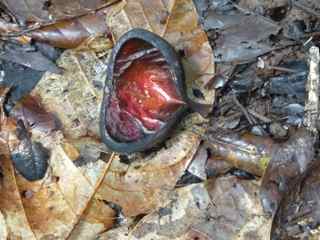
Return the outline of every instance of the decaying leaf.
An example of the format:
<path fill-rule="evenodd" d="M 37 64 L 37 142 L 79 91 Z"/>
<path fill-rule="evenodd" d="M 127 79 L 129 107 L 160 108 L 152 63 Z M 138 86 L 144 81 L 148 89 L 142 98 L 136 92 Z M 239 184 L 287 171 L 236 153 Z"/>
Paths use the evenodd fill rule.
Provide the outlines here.
<path fill-rule="evenodd" d="M 206 171 L 206 166 L 209 155 L 207 148 L 203 145 L 201 145 L 198 149 L 191 163 L 188 168 L 188 172 L 202 180 L 206 180 L 207 176 Z"/>
<path fill-rule="evenodd" d="M 293 134 L 287 143 L 282 144 L 277 147 L 274 147 L 274 152 L 263 177 L 261 189 L 261 198 L 265 211 L 272 215 L 274 215 L 278 208 L 281 200 L 293 186 L 299 183 L 312 165 L 314 161 L 314 138 L 309 132 L 304 129 L 300 129 Z"/>
<path fill-rule="evenodd" d="M 45 26 L 30 32 L 26 35 L 40 42 L 44 42 L 53 46 L 66 49 L 75 48 L 85 41 L 89 41 L 97 37 L 104 37 L 105 41 L 112 45 L 108 37 L 108 28 L 106 24 L 105 13 L 108 9 L 101 9 L 95 13 L 90 14 L 77 18 L 59 21 L 53 24 Z"/>
<path fill-rule="evenodd" d="M 47 170 L 49 158 L 51 153 L 48 147 L 48 139 L 47 135 L 58 129 L 54 116 L 43 109 L 36 99 L 29 96 L 26 97 L 13 108 L 10 112 L 10 117 L 5 119 L 5 120 L 2 124 L 2 131 L 8 135 L 7 142 L 10 152 L 11 159 L 19 173 L 29 180 L 34 181 L 43 178 Z"/>
<path fill-rule="evenodd" d="M 241 134 L 233 133 L 228 133 L 216 131 L 217 132 L 208 132 L 206 142 L 209 148 L 216 157 L 209 160 L 208 162 L 213 161 L 219 161 L 219 158 L 228 162 L 234 167 L 247 171 L 258 176 L 262 176 L 272 156 L 274 148 L 276 144 L 271 138 L 265 137 L 256 136 L 252 134 L 248 133 Z"/>
<path fill-rule="evenodd" d="M 300 239 L 304 237 L 310 239 L 319 239 L 320 233 L 319 223 L 320 217 L 320 196 L 318 191 L 320 186 L 319 169 L 318 161 L 317 163 L 308 173 L 305 179 L 300 183 L 295 185 L 290 193 L 285 195 L 283 200 L 275 217 L 272 229 L 272 239 Z"/>
<path fill-rule="evenodd" d="M 16 104 L 10 112 L 10 116 L 18 121 L 22 121 L 25 127 L 27 128 L 49 134 L 54 131 L 60 128 L 59 124 L 59 120 L 51 113 L 47 112 L 41 104 L 40 99 L 32 96 L 26 96 Z"/>
<path fill-rule="evenodd" d="M 131 229 L 126 226 L 112 230 L 100 235 L 99 240 L 109 239 L 113 240 L 118 239 L 132 239 L 179 240 L 191 239 L 212 240 L 218 239 L 239 240 L 266 240 L 270 239 L 270 229 L 272 221 L 264 213 L 260 201 L 258 193 L 259 189 L 259 183 L 255 181 L 240 180 L 232 176 L 228 176 L 211 180 L 205 184 L 195 184 L 172 191 L 168 198 L 167 204 L 144 217 Z"/>
<path fill-rule="evenodd" d="M 27 67 L 30 68 L 43 72 L 48 71 L 56 74 L 61 73 L 61 70 L 47 57 L 42 54 L 42 53 L 31 48 L 31 49 L 26 46 L 25 47 L 17 45 L 12 44 L 9 44 L 5 45 L 4 50 L 0 52 L 0 59 L 11 62 L 17 63 Z"/>
<path fill-rule="evenodd" d="M 193 228 L 200 232 L 204 233 L 212 239 L 226 239 L 249 240 L 270 240 L 270 228 L 272 220 L 265 215 L 259 197 L 259 182 L 255 181 L 240 180 L 236 177 L 232 176 L 226 176 L 208 182 L 207 188 L 210 195 L 212 204 L 208 210 L 209 220 L 200 224 Z"/>
<path fill-rule="evenodd" d="M 145 240 L 149 239 L 160 240 L 167 240 L 172 239 L 181 240 L 186 239 L 185 234 L 191 227 L 200 223 L 206 216 L 206 210 L 210 203 L 210 198 L 204 184 L 194 184 L 171 192 L 167 200 L 167 204 L 142 218 L 132 230 L 125 228 L 118 228 L 101 235 L 98 239 L 109 239 L 113 240 L 118 239 Z"/>
<path fill-rule="evenodd" d="M 45 0 L 34 1 L 30 0 L 1 0 L 0 2 L 5 6 L 10 13 L 16 17 L 21 24 L 37 22 L 44 23 L 52 22 L 63 19 L 75 17 L 82 15 L 94 10 L 110 5 L 118 0 L 95 0 L 91 1 L 73 0 L 68 1 L 58 0 L 53 0 L 49 1 Z"/>

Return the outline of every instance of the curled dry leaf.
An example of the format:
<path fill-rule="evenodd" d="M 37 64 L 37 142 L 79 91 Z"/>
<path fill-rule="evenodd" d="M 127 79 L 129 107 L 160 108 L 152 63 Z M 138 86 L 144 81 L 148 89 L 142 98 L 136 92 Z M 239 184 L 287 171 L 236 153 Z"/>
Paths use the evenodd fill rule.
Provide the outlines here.
<path fill-rule="evenodd" d="M 89 41 L 100 36 L 104 36 L 104 40 L 108 43 L 108 32 L 108 28 L 106 24 L 106 15 L 105 11 L 109 11 L 107 7 L 98 11 L 81 17 L 65 20 L 59 21 L 53 24 L 45 26 L 30 32 L 26 35 L 40 42 L 43 42 L 59 48 L 69 49 L 78 47 L 82 42 Z"/>
<path fill-rule="evenodd" d="M 216 132 L 207 132 L 205 139 L 207 144 L 209 148 L 216 157 L 209 159 L 207 165 L 211 166 L 212 169 L 219 168 L 227 164 L 222 164 L 219 166 L 214 163 L 210 163 L 210 161 L 219 161 L 221 160 L 226 161 L 231 164 L 231 166 L 247 171 L 258 176 L 262 176 L 272 156 L 274 146 L 276 145 L 272 138 L 256 136 L 252 134 L 248 133 L 239 134 L 235 133 L 222 133 L 218 131 Z"/>
<path fill-rule="evenodd" d="M 212 106 L 214 101 L 215 91 L 206 88 L 205 85 L 214 76 L 214 71 L 213 54 L 206 35 L 198 23 L 198 18 L 195 6 L 191 0 L 173 0 L 165 1 L 157 0 L 153 1 L 143 0 L 127 0 L 125 7 L 121 9 L 115 9 L 107 15 L 107 23 L 115 39 L 118 40 L 124 33 L 133 28 L 143 28 L 153 32 L 163 37 L 174 46 L 177 52 L 181 53 L 187 79 L 186 80 L 188 87 L 188 96 L 195 101 Z M 202 92 L 203 98 L 196 98 L 193 94 L 193 88 Z"/>

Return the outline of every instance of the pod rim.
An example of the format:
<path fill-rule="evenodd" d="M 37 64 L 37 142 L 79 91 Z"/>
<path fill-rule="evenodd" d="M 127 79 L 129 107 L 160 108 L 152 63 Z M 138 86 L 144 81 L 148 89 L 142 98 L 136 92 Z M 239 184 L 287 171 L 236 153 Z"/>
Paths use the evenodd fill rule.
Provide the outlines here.
<path fill-rule="evenodd" d="M 174 82 L 177 88 L 179 94 L 183 101 L 188 102 L 186 91 L 184 70 L 179 58 L 173 47 L 165 40 L 159 36 L 149 31 L 139 28 L 135 28 L 124 34 L 115 45 L 113 49 L 109 60 L 106 79 L 104 88 L 103 101 L 101 105 L 100 118 L 100 132 L 102 140 L 111 150 L 121 153 L 127 153 L 140 152 L 149 149 L 158 143 L 164 140 L 169 132 L 182 116 L 188 107 L 182 106 L 174 113 L 175 117 L 171 117 L 165 124 L 163 127 L 154 133 L 145 135 L 143 138 L 132 142 L 120 142 L 114 139 L 108 132 L 106 128 L 107 124 L 106 119 L 107 108 L 106 107 L 110 99 L 110 94 L 114 89 L 114 79 L 113 74 L 117 56 L 119 52 L 127 41 L 134 39 L 143 40 L 158 49 L 165 58 L 175 77 Z"/>

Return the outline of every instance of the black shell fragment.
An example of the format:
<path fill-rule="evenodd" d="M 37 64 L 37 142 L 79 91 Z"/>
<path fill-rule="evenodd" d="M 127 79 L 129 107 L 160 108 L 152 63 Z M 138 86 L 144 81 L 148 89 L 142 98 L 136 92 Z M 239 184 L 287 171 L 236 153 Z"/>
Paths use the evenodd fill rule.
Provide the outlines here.
<path fill-rule="evenodd" d="M 12 149 L 11 154 L 11 158 L 13 162 L 15 167 L 19 173 L 29 181 L 34 181 L 42 179 L 47 171 L 50 154 L 49 150 L 45 148 L 42 144 L 38 142 L 32 141 L 26 128 L 20 119 L 17 123 L 17 127 L 16 131 L 18 139 L 20 140 L 20 144 L 16 148 Z"/>

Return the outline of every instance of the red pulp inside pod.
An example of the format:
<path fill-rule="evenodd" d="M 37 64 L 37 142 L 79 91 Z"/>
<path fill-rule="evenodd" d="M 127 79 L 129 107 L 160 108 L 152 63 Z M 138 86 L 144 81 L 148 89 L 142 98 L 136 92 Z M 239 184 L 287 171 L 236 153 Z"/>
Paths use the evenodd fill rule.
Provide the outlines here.
<path fill-rule="evenodd" d="M 160 51 L 143 40 L 133 39 L 127 42 L 121 49 L 116 59 L 113 76 L 114 76 L 115 92 L 111 94 L 106 117 L 107 129 L 113 137 L 126 141 L 131 141 L 139 139 L 146 133 L 152 133 L 160 129 L 165 123 L 184 102 L 178 92 L 175 83 L 175 77 L 170 70 L 170 67 Z"/>

